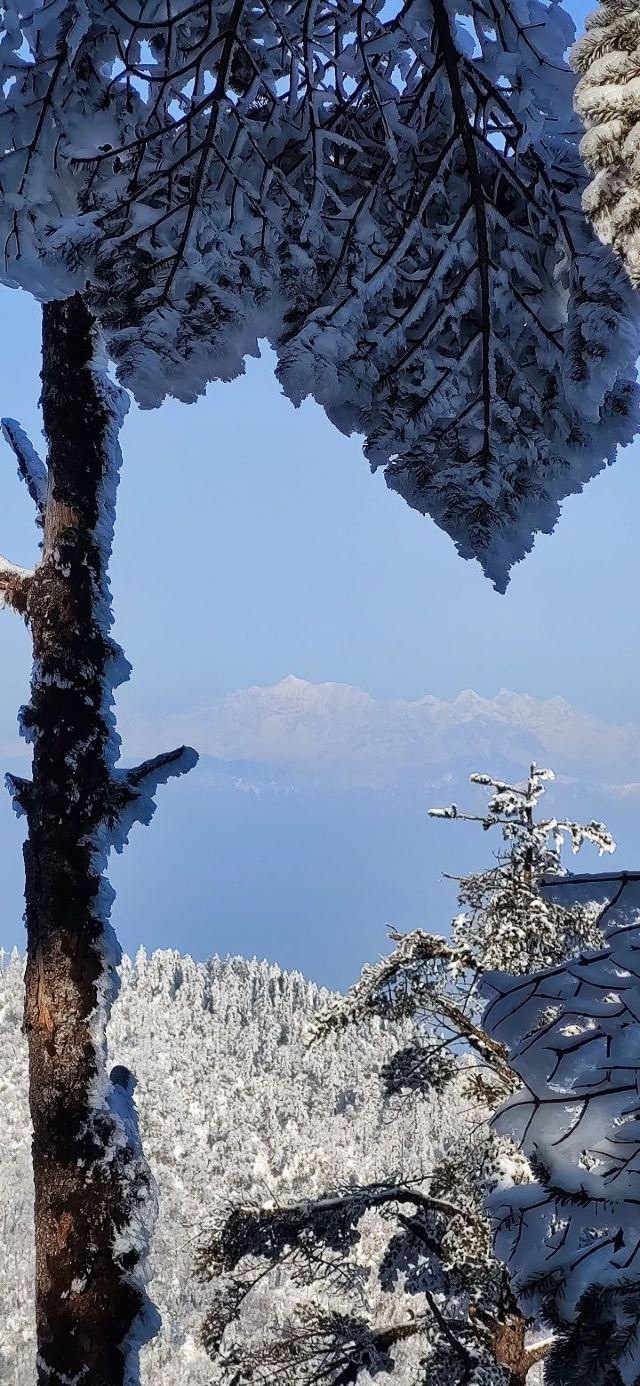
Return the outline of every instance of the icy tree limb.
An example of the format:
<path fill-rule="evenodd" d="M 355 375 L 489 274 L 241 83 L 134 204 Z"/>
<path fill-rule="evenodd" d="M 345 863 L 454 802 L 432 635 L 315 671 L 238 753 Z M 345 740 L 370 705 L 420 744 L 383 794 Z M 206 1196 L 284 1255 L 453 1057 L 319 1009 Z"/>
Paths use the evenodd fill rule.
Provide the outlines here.
<path fill-rule="evenodd" d="M 125 773 L 127 782 L 133 789 L 154 795 L 160 784 L 167 783 L 170 778 L 185 774 L 195 767 L 199 759 L 198 754 L 192 747 L 183 746 L 149 759 Z"/>
<path fill-rule="evenodd" d="M 15 564 L 0 554 L 0 587 L 10 583 L 19 579 L 30 579 L 33 575 L 33 570 L 25 568 Z"/>
<path fill-rule="evenodd" d="M 0 555 L 0 607 L 9 606 L 22 614 L 25 614 L 27 592 L 33 576 L 33 570 L 18 566 Z"/>
<path fill-rule="evenodd" d="M 551 1336 L 538 1343 L 531 1345 L 526 1351 L 526 1357 L 527 1371 L 547 1357 L 555 1339 Z"/>
<path fill-rule="evenodd" d="M 194 749 L 185 745 L 152 758 L 129 770 L 117 771 L 115 776 L 113 812 L 110 823 L 110 845 L 118 852 L 122 851 L 128 840 L 131 829 L 136 822 L 145 825 L 150 823 L 156 808 L 155 797 L 158 787 L 172 779 L 186 774 L 198 764 L 199 756 Z"/>
<path fill-rule="evenodd" d="M 46 465 L 36 451 L 27 435 L 16 420 L 5 418 L 0 421 L 3 435 L 16 457 L 19 474 L 26 484 L 29 494 L 37 509 L 39 522 L 43 523 L 47 503 L 48 485 L 48 471 Z"/>
<path fill-rule="evenodd" d="M 11 797 L 14 809 L 18 817 L 25 815 L 28 811 L 32 798 L 33 785 L 31 781 L 7 772 L 5 779 L 5 785 Z"/>
<path fill-rule="evenodd" d="M 276 1218 L 290 1220 L 292 1225 L 312 1216 L 324 1216 L 343 1211 L 347 1213 L 355 1205 L 361 1205 L 368 1209 L 388 1206 L 392 1204 L 404 1205 L 409 1204 L 427 1213 L 437 1213 L 451 1218 L 465 1216 L 464 1209 L 447 1201 L 433 1196 L 409 1185 L 390 1182 L 358 1186 L 312 1199 L 304 1199 L 272 1209 L 257 1209 L 249 1205 L 237 1204 L 235 1214 L 242 1214 L 248 1221 L 252 1219 L 259 1225 L 262 1220 Z"/>

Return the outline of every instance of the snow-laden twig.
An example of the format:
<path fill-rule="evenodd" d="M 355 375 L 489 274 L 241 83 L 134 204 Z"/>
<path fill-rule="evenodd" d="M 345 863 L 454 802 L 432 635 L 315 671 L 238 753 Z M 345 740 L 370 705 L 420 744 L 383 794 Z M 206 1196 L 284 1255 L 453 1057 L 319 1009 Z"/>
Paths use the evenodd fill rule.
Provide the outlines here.
<path fill-rule="evenodd" d="M 10 418 L 5 418 L 0 421 L 2 433 L 17 459 L 19 473 L 26 485 L 30 496 L 36 507 L 39 521 L 43 523 L 46 509 L 48 489 L 48 473 L 46 465 L 37 452 L 27 435 L 18 422 Z"/>
<path fill-rule="evenodd" d="M 8 772 L 5 776 L 5 785 L 8 792 L 11 797 L 13 806 L 17 816 L 20 817 L 28 812 L 33 786 L 30 780 L 15 775 Z"/>
<path fill-rule="evenodd" d="M 140 792 L 154 794 L 160 785 L 168 782 L 169 778 L 178 777 L 189 772 L 198 763 L 199 755 L 193 748 L 184 745 L 169 752 L 160 754 L 143 762 L 138 766 L 124 772 L 128 785 Z"/>
<path fill-rule="evenodd" d="M 156 810 L 155 796 L 159 786 L 188 773 L 198 764 L 199 754 L 192 748 L 184 745 L 171 751 L 146 760 L 136 767 L 126 770 L 115 770 L 114 775 L 114 810 L 109 827 L 109 846 L 118 852 L 122 851 L 128 841 L 131 828 L 137 823 L 148 826 Z"/>
<path fill-rule="evenodd" d="M 23 612 L 28 587 L 34 575 L 34 570 L 19 566 L 11 562 L 0 554 L 0 608 L 7 606 Z"/>

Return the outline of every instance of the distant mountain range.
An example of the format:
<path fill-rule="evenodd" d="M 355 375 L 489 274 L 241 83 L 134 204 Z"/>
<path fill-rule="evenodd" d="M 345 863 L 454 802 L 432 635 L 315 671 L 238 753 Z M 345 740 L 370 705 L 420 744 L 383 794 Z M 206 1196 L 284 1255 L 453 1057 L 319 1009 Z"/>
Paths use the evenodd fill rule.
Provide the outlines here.
<path fill-rule="evenodd" d="M 620 847 L 610 866 L 636 868 L 640 865 L 640 726 L 612 726 L 577 710 L 560 697 L 542 700 L 503 690 L 490 699 L 465 691 L 450 702 L 430 696 L 414 701 L 378 701 L 362 690 L 335 683 L 314 684 L 289 676 L 271 688 L 251 687 L 232 694 L 210 709 L 159 720 L 129 717 L 122 729 L 128 763 L 187 740 L 201 752 L 201 764 L 193 774 L 159 792 L 157 814 L 150 829 L 135 831 L 130 848 L 112 864 L 111 874 L 118 893 L 113 920 L 127 949 L 179 945 L 201 958 L 213 951 L 264 955 L 330 986 L 342 987 L 356 976 L 362 963 L 385 947 L 385 926 L 446 928 L 456 906 L 454 876 L 489 863 L 498 843 L 472 827 L 427 819 L 426 809 L 454 802 L 478 811 L 485 801 L 482 791 L 468 784 L 469 773 L 479 770 L 520 779 L 533 759 L 554 769 L 558 777 L 545 802 L 551 813 L 606 821 Z M 0 799 L 0 859 L 4 912 L 0 944 L 21 941 L 21 881 L 20 826 Z M 580 869 L 595 870 L 602 864 L 591 848 L 579 857 Z"/>
<path fill-rule="evenodd" d="M 609 725 L 572 707 L 561 697 L 543 700 L 501 689 L 494 698 L 484 698 L 467 689 L 450 702 L 429 696 L 416 700 L 376 700 L 361 689 L 338 683 L 315 684 L 290 675 L 272 687 L 250 687 L 229 695 L 209 710 L 165 720 L 160 738 L 189 740 L 202 754 L 217 761 L 252 763 L 288 771 L 291 775 L 346 786 L 379 786 L 415 775 L 442 778 L 462 764 L 467 771 L 475 768 L 475 761 L 510 763 L 522 770 L 531 758 L 550 760 L 560 774 L 578 779 L 640 784 L 640 726 Z M 148 730 L 141 720 L 133 719 L 127 727 L 131 740 L 147 740 Z"/>

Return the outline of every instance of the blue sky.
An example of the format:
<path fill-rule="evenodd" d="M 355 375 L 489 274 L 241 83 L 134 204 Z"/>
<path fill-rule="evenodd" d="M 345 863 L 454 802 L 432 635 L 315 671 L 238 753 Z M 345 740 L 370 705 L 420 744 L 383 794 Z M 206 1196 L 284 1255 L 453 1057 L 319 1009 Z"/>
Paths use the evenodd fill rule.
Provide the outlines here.
<path fill-rule="evenodd" d="M 538 538 L 534 553 L 515 569 L 507 596 L 495 594 L 475 563 L 462 562 L 444 534 L 387 490 L 381 475 L 371 476 L 358 440 L 339 436 L 312 403 L 295 410 L 281 395 L 268 356 L 250 363 L 243 380 L 213 387 L 195 407 L 169 403 L 151 414 L 132 409 L 122 437 L 125 457 L 112 573 L 118 636 L 135 668 L 134 679 L 120 695 L 122 708 L 138 712 L 179 712 L 206 705 L 228 690 L 254 683 L 273 683 L 290 671 L 314 681 L 330 679 L 358 684 L 379 697 L 452 696 L 466 686 L 488 695 L 504 686 L 545 696 L 560 692 L 579 706 L 616 721 L 635 717 L 638 661 L 628 631 L 635 572 L 634 521 L 640 489 L 636 444 L 580 496 L 567 501 L 555 536 Z M 38 438 L 39 308 L 27 296 L 0 289 L 3 334 L 0 412 L 17 418 Z M 28 564 L 35 550 L 29 503 L 16 480 L 11 456 L 4 449 L 0 463 L 0 552 Z M 24 696 L 29 656 L 26 634 L 7 617 L 2 621 L 3 673 L 0 689 L 0 744 L 12 739 L 15 707 Z M 579 24 L 591 5 L 575 0 L 568 6 Z M 594 640 L 605 635 L 607 656 Z"/>
<path fill-rule="evenodd" d="M 206 707 L 225 692 L 253 683 L 272 684 L 291 671 L 312 681 L 334 680 L 357 684 L 379 697 L 453 696 L 467 686 L 489 696 L 503 686 L 543 696 L 561 695 L 612 722 L 638 719 L 638 655 L 634 596 L 637 585 L 636 522 L 640 498 L 639 448 L 635 445 L 566 507 L 555 535 L 539 539 L 532 555 L 515 570 L 506 597 L 495 594 L 476 565 L 462 562 L 443 533 L 387 491 L 382 476 L 371 476 L 357 439 L 342 439 L 313 404 L 296 411 L 281 397 L 267 356 L 235 384 L 216 386 L 195 407 L 170 404 L 151 414 L 132 409 L 122 437 L 125 457 L 113 568 L 116 633 L 135 669 L 131 683 L 118 696 L 122 713 L 153 717 Z M 26 296 L 0 290 L 3 331 L 0 412 L 14 416 L 37 436 L 39 311 Z M 0 752 L 11 752 L 17 707 L 27 695 L 29 656 L 27 636 L 14 617 L 1 615 Z M 33 561 L 35 550 L 29 503 L 17 481 L 11 456 L 0 451 L 0 551 L 19 563 Z M 0 810 L 0 833 L 13 835 L 5 805 Z M 11 919 L 0 923 L 0 935 L 19 936 Z M 15 916 L 15 882 L 6 908 Z M 588 6 L 571 7 L 579 21 Z"/>

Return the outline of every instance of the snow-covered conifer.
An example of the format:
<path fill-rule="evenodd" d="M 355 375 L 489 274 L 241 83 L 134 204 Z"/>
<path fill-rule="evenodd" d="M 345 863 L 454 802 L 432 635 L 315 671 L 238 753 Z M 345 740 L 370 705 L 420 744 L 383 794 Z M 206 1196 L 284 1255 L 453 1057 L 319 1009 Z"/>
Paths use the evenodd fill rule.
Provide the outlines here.
<path fill-rule="evenodd" d="M 581 488 L 636 432 L 638 415 L 635 363 L 639 350 L 636 300 L 614 254 L 597 241 L 582 211 L 583 168 L 578 154 L 580 127 L 572 111 L 574 79 L 565 57 L 574 24 L 557 0 L 496 0 L 489 16 L 478 0 L 390 6 L 382 0 L 256 6 L 251 0 L 197 0 L 52 3 L 11 0 L 2 9 L 0 72 L 4 93 L 0 163 L 0 275 L 45 299 L 81 292 L 100 323 L 123 382 L 148 406 L 170 393 L 192 401 L 209 380 L 233 377 L 265 336 L 278 352 L 280 380 L 294 402 L 312 395 L 341 428 L 364 434 L 371 464 L 385 467 L 389 485 L 451 534 L 464 556 L 477 556 L 499 586 L 539 529 L 552 529 L 562 497 Z"/>
<path fill-rule="evenodd" d="M 594 911 L 574 905 L 569 910 L 540 891 L 540 882 L 548 875 L 558 875 L 562 870 L 562 850 L 566 842 L 576 854 L 586 842 L 595 846 L 600 855 L 613 853 L 616 844 L 604 824 L 594 821 L 584 824 L 552 816 L 536 818 L 536 811 L 548 784 L 554 780 L 553 772 L 531 765 L 527 782 L 514 786 L 484 774 L 471 775 L 471 782 L 488 790 L 488 807 L 478 814 L 460 812 L 457 807 L 431 811 L 432 815 L 476 823 L 486 832 L 498 827 L 503 838 L 494 865 L 484 872 L 474 873 L 459 881 L 459 902 L 464 912 L 453 924 L 453 938 L 459 943 L 471 949 L 484 971 L 497 967 L 517 973 L 558 962 L 600 939 Z"/>
<path fill-rule="evenodd" d="M 502 956 L 526 969 L 539 957 L 560 957 L 594 937 L 596 911 L 587 905 L 560 906 L 539 897 L 541 874 L 560 863 L 561 834 L 570 835 L 576 850 L 585 840 L 608 852 L 614 845 L 604 826 L 536 819 L 536 808 L 552 773 L 532 767 L 525 785 L 508 785 L 484 774 L 471 778 L 491 792 L 485 813 L 465 816 L 454 806 L 434 813 L 452 819 L 465 818 L 501 832 L 506 843 L 494 869 L 459 881 L 460 902 L 469 908 L 453 921 L 451 941 L 419 930 L 404 936 L 393 933 L 394 952 L 364 970 L 356 986 L 324 1007 L 315 1025 L 316 1042 L 373 1023 L 402 1028 L 397 1048 L 381 1065 L 390 1104 L 387 1121 L 432 1104 L 467 1101 L 468 1127 L 419 1170 L 396 1170 L 372 1184 L 359 1181 L 328 1189 L 322 1197 L 244 1201 L 221 1211 L 216 1232 L 202 1253 L 201 1272 L 213 1282 L 214 1296 L 204 1337 L 225 1382 L 256 1382 L 264 1386 L 276 1375 L 290 1386 L 308 1386 L 320 1376 L 331 1386 L 394 1370 L 406 1382 L 519 1384 L 548 1348 L 527 1333 L 531 1325 L 518 1308 L 505 1267 L 494 1257 L 483 1198 L 511 1177 L 530 1190 L 531 1170 L 509 1139 L 489 1129 L 489 1116 L 515 1087 L 503 1042 L 483 1032 L 480 978 Z M 255 1333 L 252 1305 L 284 1278 L 290 1293 Z M 515 945 L 507 927 L 508 899 L 517 919 Z"/>
<path fill-rule="evenodd" d="M 584 198 L 584 205 L 602 241 L 618 252 L 633 285 L 640 285 L 640 84 L 638 74 L 640 51 L 640 12 L 636 0 L 602 0 L 587 21 L 586 34 L 573 48 L 572 61 L 580 77 L 576 92 L 576 108 L 587 129 L 581 144 L 582 157 L 594 176 Z"/>

